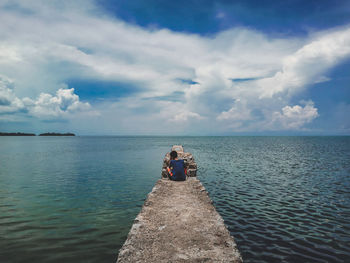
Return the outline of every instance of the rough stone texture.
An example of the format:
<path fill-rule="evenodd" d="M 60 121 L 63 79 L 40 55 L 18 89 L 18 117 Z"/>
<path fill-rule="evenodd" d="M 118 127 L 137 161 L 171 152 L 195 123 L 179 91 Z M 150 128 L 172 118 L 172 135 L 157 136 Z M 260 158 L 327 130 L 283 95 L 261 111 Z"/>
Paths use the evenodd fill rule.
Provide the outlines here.
<path fill-rule="evenodd" d="M 197 178 L 188 178 L 188 181 L 176 182 L 165 179 L 158 180 L 152 191 L 148 196 L 141 211 L 137 217 L 130 231 L 127 239 L 120 251 L 117 262 L 119 263 L 130 262 L 242 262 L 240 254 L 233 239 L 230 235 L 221 217 L 215 209 L 205 189 Z"/>
<path fill-rule="evenodd" d="M 177 151 L 179 159 L 183 159 L 186 167 L 187 169 L 187 176 L 191 177 L 195 177 L 196 175 L 197 169 L 197 165 L 192 154 L 188 152 L 184 152 L 183 146 L 179 145 L 175 145 L 171 147 L 171 151 L 173 150 Z M 170 160 L 170 152 L 167 152 L 163 160 L 162 173 L 162 178 L 167 178 L 168 176 L 167 167 L 169 166 Z"/>

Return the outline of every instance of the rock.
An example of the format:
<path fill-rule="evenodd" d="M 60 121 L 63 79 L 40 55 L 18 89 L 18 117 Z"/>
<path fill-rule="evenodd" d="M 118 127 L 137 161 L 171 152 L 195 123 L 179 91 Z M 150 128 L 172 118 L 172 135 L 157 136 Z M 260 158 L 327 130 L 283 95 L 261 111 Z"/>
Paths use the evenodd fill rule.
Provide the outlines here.
<path fill-rule="evenodd" d="M 187 176 L 190 177 L 195 177 L 197 172 L 197 165 L 192 154 L 188 152 L 184 152 L 183 146 L 179 145 L 176 145 L 172 146 L 171 151 L 175 150 L 178 154 L 178 159 L 183 159 L 185 163 L 185 167 L 187 168 Z M 162 173 L 162 178 L 168 178 L 167 166 L 168 168 L 170 161 L 170 152 L 167 152 L 163 160 Z"/>

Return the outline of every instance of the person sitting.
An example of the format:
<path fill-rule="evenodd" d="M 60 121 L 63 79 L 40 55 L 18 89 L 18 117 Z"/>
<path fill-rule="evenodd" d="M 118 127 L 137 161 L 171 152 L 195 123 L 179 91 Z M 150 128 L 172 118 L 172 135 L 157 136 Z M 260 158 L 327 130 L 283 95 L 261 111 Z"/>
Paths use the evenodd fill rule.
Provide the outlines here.
<path fill-rule="evenodd" d="M 186 181 L 185 166 L 184 160 L 180 160 L 176 157 L 178 157 L 178 155 L 176 151 L 172 151 L 171 153 L 170 151 L 170 163 L 168 169 L 169 174 L 169 178 L 170 180 L 179 181 Z"/>

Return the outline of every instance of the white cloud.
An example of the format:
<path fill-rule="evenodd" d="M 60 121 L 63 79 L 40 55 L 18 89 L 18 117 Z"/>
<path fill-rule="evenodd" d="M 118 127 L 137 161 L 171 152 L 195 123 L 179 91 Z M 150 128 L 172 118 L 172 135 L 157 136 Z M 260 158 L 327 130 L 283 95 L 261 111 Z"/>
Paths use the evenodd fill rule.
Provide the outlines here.
<path fill-rule="evenodd" d="M 186 122 L 190 120 L 200 120 L 204 118 L 197 113 L 189 111 L 187 111 L 183 110 L 178 113 L 174 114 L 176 115 L 170 119 L 170 121 L 179 122 Z"/>
<path fill-rule="evenodd" d="M 243 102 L 239 99 L 237 99 L 234 104 L 235 105 L 228 110 L 229 111 L 224 111 L 220 113 L 217 117 L 218 120 L 226 120 L 239 121 L 252 119 L 251 112 L 252 111 L 248 108 L 247 107 L 245 102 Z"/>
<path fill-rule="evenodd" d="M 260 97 L 271 97 L 276 94 L 283 92 L 294 94 L 312 83 L 329 80 L 330 79 L 322 75 L 329 69 L 338 63 L 350 56 L 350 28 L 346 28 L 332 32 L 327 32 L 318 35 L 292 55 L 288 56 L 283 59 L 283 66 L 281 70 L 276 73 L 273 77 L 261 79 L 257 83 L 261 90 Z"/>
<path fill-rule="evenodd" d="M 85 111 L 90 109 L 90 104 L 86 102 L 81 102 L 76 94 L 74 94 L 74 88 L 68 89 L 61 88 L 56 92 L 56 96 L 52 96 L 51 94 L 41 93 L 38 98 L 34 101 L 28 98 L 24 98 L 23 102 L 29 110 L 29 114 L 41 118 L 48 118 L 67 117 L 67 115 L 78 111 Z"/>
<path fill-rule="evenodd" d="M 16 97 L 12 89 L 13 85 L 13 82 L 9 79 L 3 76 L 0 76 L 0 114 L 11 113 L 15 113 L 24 110 L 24 106 L 21 100 Z"/>
<path fill-rule="evenodd" d="M 194 132 L 199 130 L 235 131 L 239 128 L 253 131 L 264 127 L 277 129 L 279 123 L 281 129 L 300 129 L 315 118 L 300 117 L 308 114 L 304 111 L 315 106 L 288 106 L 292 98 L 313 83 L 331 80 L 326 76 L 327 71 L 350 56 L 350 27 L 321 32 L 304 38 L 273 38 L 251 29 L 235 28 L 210 36 L 201 36 L 194 34 L 177 33 L 166 29 L 156 30 L 145 29 L 107 16 L 95 6 L 93 1 L 3 1 L 0 5 L 0 73 L 12 79 L 17 89 L 3 88 L 0 92 L 0 105 L 11 100 L 11 105 L 1 105 L 0 111 L 13 112 L 27 111 L 31 115 L 40 118 L 58 118 L 72 116 L 73 112 L 92 110 L 87 103 L 83 103 L 70 87 L 62 89 L 62 85 L 72 79 L 124 82 L 136 87 L 138 91 L 125 95 L 121 98 L 112 98 L 93 104 L 103 113 L 98 120 L 112 126 L 109 130 L 133 131 L 137 129 L 149 129 L 156 133 L 157 124 L 170 120 L 181 123 L 183 129 L 190 128 Z M 192 120 L 201 125 L 186 126 Z M 172 100 L 181 93 L 175 104 Z M 169 108 L 173 110 L 173 115 L 169 116 Z M 18 99 L 23 97 L 38 98 L 34 99 Z M 98 125 L 102 130 L 105 125 Z"/>
<path fill-rule="evenodd" d="M 319 116 L 317 108 L 314 107 L 314 103 L 311 101 L 307 101 L 309 102 L 305 102 L 305 106 L 303 107 L 299 105 L 291 106 L 286 106 L 282 108 L 282 112 L 274 112 L 272 116 L 272 120 L 270 124 L 270 128 L 278 130 L 283 129 L 289 130 L 290 129 L 294 130 L 299 129 Z"/>
<path fill-rule="evenodd" d="M 90 104 L 86 102 L 81 102 L 76 94 L 74 94 L 74 89 L 61 88 L 56 92 L 56 96 L 46 93 L 41 93 L 37 99 L 33 100 L 27 97 L 21 99 L 17 97 L 13 91 L 14 84 L 11 80 L 0 76 L 0 114 L 14 114 L 18 112 L 22 114 L 26 114 L 37 117 L 41 119 L 50 119 L 66 117 L 73 113 L 81 111 L 86 111 L 90 109 Z"/>

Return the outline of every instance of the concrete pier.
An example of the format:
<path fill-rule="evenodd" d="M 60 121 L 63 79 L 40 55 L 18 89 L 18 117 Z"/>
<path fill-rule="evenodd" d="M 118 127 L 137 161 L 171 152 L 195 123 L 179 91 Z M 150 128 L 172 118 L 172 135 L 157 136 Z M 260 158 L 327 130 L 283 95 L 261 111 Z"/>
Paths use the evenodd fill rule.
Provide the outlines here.
<path fill-rule="evenodd" d="M 189 177 L 187 181 L 181 182 L 175 182 L 164 178 L 157 181 L 156 185 L 148 196 L 139 215 L 137 216 L 126 241 L 120 251 L 117 262 L 119 263 L 130 262 L 231 262 L 242 262 L 242 259 L 234 241 L 226 227 L 223 220 L 214 207 L 205 189 L 198 179 L 194 177 Z"/>

